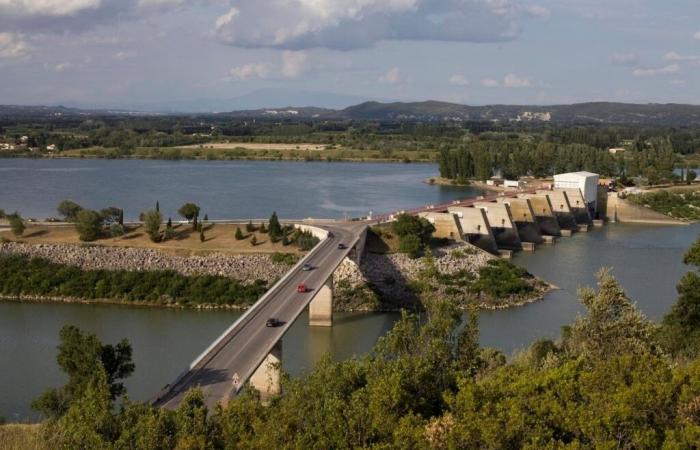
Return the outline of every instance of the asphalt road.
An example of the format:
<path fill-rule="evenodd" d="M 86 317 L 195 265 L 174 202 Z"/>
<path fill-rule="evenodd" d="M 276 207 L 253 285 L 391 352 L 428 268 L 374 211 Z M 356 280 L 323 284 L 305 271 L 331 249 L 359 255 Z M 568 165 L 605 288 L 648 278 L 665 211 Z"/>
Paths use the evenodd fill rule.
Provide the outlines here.
<path fill-rule="evenodd" d="M 236 376 L 243 382 L 249 379 L 268 354 L 310 302 L 318 290 L 352 249 L 366 224 L 352 222 L 347 224 L 319 225 L 334 235 L 324 240 L 307 255 L 303 261 L 310 264 L 315 268 L 307 272 L 301 270 L 301 265 L 296 266 L 291 274 L 252 307 L 246 317 L 239 320 L 236 326 L 229 330 L 221 341 L 213 348 L 193 367 L 176 380 L 172 386 L 168 385 L 161 391 L 153 402 L 154 405 L 172 409 L 177 407 L 189 389 L 199 387 L 204 391 L 206 405 L 212 410 L 220 401 L 228 401 L 237 391 L 233 381 Z M 266 327 L 266 321 L 270 318 L 276 318 L 283 322 L 280 327 Z M 297 292 L 297 286 L 303 282 L 310 291 L 303 294 Z M 345 251 L 337 248 L 341 242 L 349 247 Z"/>

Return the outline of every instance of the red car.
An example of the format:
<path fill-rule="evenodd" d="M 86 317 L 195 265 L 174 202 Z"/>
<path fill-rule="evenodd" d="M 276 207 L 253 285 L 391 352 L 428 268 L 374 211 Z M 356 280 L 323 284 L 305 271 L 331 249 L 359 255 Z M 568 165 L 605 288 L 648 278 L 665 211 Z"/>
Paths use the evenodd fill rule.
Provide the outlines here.
<path fill-rule="evenodd" d="M 306 283 L 300 283 L 297 288 L 297 292 L 300 293 L 305 293 L 307 292 L 307 288 L 305 284 Z"/>

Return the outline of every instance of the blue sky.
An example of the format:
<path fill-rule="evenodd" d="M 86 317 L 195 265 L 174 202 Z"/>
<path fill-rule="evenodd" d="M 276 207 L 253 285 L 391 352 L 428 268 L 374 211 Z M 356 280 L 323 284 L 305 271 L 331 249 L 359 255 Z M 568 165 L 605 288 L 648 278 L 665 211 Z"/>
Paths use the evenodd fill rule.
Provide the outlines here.
<path fill-rule="evenodd" d="M 0 104 L 65 104 L 89 107 L 135 107 L 167 104 L 208 109 L 285 106 L 287 101 L 323 106 L 341 106 L 367 99 L 410 101 L 432 99 L 471 104 L 545 104 L 599 101 L 700 103 L 700 3 L 696 0 L 294 0 L 0 0 Z"/>

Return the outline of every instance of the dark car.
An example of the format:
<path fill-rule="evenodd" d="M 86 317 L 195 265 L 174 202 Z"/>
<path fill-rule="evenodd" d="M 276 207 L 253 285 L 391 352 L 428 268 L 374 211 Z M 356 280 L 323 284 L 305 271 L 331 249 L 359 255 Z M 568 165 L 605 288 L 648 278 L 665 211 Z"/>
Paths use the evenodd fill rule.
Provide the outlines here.
<path fill-rule="evenodd" d="M 347 249 L 347 246 L 345 244 L 341 243 L 339 244 L 338 245 L 338 249 L 345 250 L 343 249 Z"/>
<path fill-rule="evenodd" d="M 313 266 L 310 264 L 306 263 L 302 266 L 302 270 L 307 272 L 313 270 Z"/>
<path fill-rule="evenodd" d="M 266 322 L 266 327 L 277 327 L 281 325 L 282 323 L 281 321 L 275 318 L 269 318 Z"/>

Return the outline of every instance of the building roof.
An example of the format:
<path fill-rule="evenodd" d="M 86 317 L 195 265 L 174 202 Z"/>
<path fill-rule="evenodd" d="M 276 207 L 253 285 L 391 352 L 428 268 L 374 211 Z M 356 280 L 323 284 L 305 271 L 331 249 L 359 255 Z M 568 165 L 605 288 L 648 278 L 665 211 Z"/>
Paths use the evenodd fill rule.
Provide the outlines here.
<path fill-rule="evenodd" d="M 584 171 L 580 171 L 576 172 L 572 172 L 560 174 L 555 174 L 553 178 L 571 176 L 583 178 L 595 177 L 599 177 L 599 175 L 595 173 Z"/>

